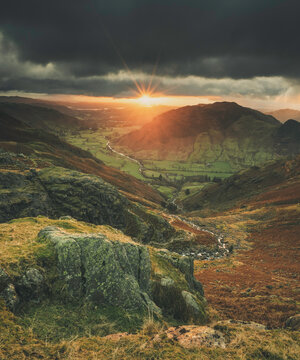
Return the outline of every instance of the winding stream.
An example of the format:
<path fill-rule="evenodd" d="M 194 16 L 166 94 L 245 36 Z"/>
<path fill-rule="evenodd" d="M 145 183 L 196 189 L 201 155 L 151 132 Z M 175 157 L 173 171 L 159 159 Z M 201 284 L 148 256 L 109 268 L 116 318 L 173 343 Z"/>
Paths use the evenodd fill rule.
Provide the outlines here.
<path fill-rule="evenodd" d="M 143 165 L 140 161 L 129 156 L 123 153 L 119 152 L 113 148 L 112 147 L 110 144 L 110 141 L 107 141 L 106 148 L 110 151 L 122 157 L 126 158 L 131 161 L 137 163 L 139 166 L 139 171 L 141 174 L 141 175 L 145 177 L 143 173 L 144 166 Z"/>
<path fill-rule="evenodd" d="M 218 246 L 217 244 L 217 249 L 213 250 L 207 250 L 200 252 L 196 253 L 192 251 L 188 252 L 188 251 L 182 255 L 188 255 L 193 257 L 197 259 L 208 260 L 212 260 L 226 256 L 229 254 L 229 250 L 227 249 L 226 244 L 224 240 L 224 235 L 215 233 L 209 230 L 204 229 L 193 222 L 182 217 L 178 215 L 171 215 L 171 218 L 176 219 L 195 229 L 196 230 L 206 232 L 214 236 L 217 240 Z M 110 141 L 107 141 L 106 147 L 110 151 L 135 163 L 139 165 L 139 171 L 144 178 L 146 176 L 143 174 L 144 166 L 140 161 L 129 156 L 116 150 L 110 145 Z M 172 204 L 176 205 L 178 209 L 183 210 L 176 202 L 178 196 L 178 192 L 171 201 Z"/>
<path fill-rule="evenodd" d="M 217 249 L 201 250 L 201 252 L 190 251 L 186 251 L 182 254 L 194 257 L 195 259 L 208 260 L 212 260 L 216 259 L 221 258 L 228 255 L 229 251 L 226 246 L 226 242 L 224 240 L 224 235 L 222 234 L 217 234 L 209 230 L 203 228 L 199 226 L 193 222 L 182 217 L 183 216 L 175 215 L 171 215 L 172 218 L 178 220 L 195 229 L 196 230 L 209 233 L 217 239 Z"/>

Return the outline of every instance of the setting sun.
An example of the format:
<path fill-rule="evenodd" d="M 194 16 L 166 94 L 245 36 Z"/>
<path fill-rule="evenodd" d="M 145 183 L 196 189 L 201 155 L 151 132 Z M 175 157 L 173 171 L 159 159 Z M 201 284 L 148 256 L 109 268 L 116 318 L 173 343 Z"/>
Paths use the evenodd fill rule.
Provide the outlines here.
<path fill-rule="evenodd" d="M 137 99 L 137 101 L 140 105 L 149 107 L 155 104 L 155 98 L 154 98 L 149 95 L 145 94 L 143 95 Z"/>

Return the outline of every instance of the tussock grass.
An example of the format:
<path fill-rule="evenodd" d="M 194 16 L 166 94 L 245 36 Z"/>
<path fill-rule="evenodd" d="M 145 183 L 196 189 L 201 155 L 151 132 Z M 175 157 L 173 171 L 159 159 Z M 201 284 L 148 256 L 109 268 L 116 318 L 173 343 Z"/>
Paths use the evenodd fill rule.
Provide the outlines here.
<path fill-rule="evenodd" d="M 148 311 L 148 316 L 145 317 L 141 328 L 141 332 L 143 335 L 150 336 L 154 336 L 162 333 L 162 332 L 165 328 L 165 326 L 161 323 L 158 321 L 154 319 L 153 313 L 149 308 Z"/>

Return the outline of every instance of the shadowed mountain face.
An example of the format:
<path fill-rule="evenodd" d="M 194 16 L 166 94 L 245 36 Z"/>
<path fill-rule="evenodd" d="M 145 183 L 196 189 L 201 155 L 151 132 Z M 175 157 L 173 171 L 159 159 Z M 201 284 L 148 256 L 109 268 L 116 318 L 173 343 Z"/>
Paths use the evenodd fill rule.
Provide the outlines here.
<path fill-rule="evenodd" d="M 275 144 L 277 152 L 283 155 L 288 155 L 300 152 L 300 124 L 298 121 L 290 119 L 283 124 L 277 131 L 275 138 Z"/>
<path fill-rule="evenodd" d="M 189 106 L 167 112 L 157 117 L 150 123 L 145 125 L 139 130 L 130 133 L 120 138 L 115 144 L 135 153 L 136 157 L 145 158 L 176 160 L 199 161 L 203 163 L 217 161 L 229 161 L 233 166 L 246 165 L 251 165 L 275 158 L 274 149 L 274 137 L 281 123 L 273 117 L 252 109 L 243 107 L 235 103 L 221 102 L 207 105 Z"/>

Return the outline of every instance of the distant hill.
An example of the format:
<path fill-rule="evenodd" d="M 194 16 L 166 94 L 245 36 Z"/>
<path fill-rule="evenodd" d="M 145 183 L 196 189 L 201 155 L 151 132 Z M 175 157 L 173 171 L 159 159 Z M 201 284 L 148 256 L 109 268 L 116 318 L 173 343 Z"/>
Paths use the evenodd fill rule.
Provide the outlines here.
<path fill-rule="evenodd" d="M 274 117 L 283 123 L 290 119 L 294 119 L 295 120 L 300 121 L 300 112 L 299 110 L 289 109 L 281 109 L 276 111 L 265 113 Z"/>
<path fill-rule="evenodd" d="M 49 107 L 43 106 L 39 106 L 31 104 L 8 102 L 0 102 L 0 111 L 9 115 L 29 126 L 38 129 L 42 129 L 48 131 L 57 133 L 61 130 L 69 128 L 77 129 L 86 127 L 83 122 L 75 117 L 61 112 Z"/>
<path fill-rule="evenodd" d="M 179 160 L 207 163 L 218 161 L 229 162 L 233 168 L 237 168 L 261 163 L 278 157 L 274 143 L 274 138 L 278 133 L 281 123 L 272 116 L 264 114 L 258 111 L 229 102 L 218 102 L 213 104 L 205 105 L 188 106 L 167 112 L 157 117 L 151 122 L 145 125 L 140 129 L 123 136 L 116 141 L 115 145 L 124 150 L 129 152 L 142 159 Z M 278 144 L 278 137 L 275 142 Z"/>

